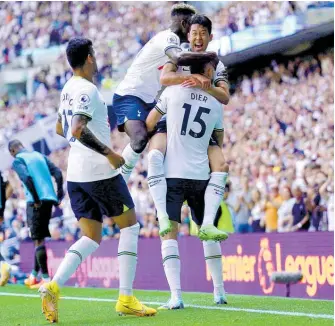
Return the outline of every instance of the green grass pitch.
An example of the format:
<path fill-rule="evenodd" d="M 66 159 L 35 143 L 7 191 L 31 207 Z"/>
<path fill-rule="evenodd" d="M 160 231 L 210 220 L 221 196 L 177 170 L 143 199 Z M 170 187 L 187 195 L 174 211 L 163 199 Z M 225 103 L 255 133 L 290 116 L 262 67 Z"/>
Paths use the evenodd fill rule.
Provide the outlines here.
<path fill-rule="evenodd" d="M 313 325 L 317 326 L 328 325 L 334 325 L 334 301 L 308 300 L 290 299 L 274 297 L 264 297 L 228 295 L 229 304 L 224 306 L 217 306 L 212 302 L 213 298 L 211 294 L 199 293 L 184 293 L 183 298 L 186 306 L 185 310 L 165 311 L 159 311 L 155 317 L 141 317 L 127 316 L 119 317 L 115 312 L 114 308 L 117 297 L 117 289 L 74 288 L 62 288 L 60 306 L 59 325 L 77 326 L 104 325 L 120 325 L 124 326 L 139 325 L 152 325 L 156 326 L 165 325 L 169 326 L 186 325 L 206 325 L 210 326 L 219 325 L 267 326 L 271 325 L 286 326 Z M 36 291 L 27 289 L 23 286 L 11 285 L 0 289 L 0 326 L 28 326 L 49 325 L 41 313 L 40 300 Z M 152 291 L 135 291 L 135 295 L 142 301 L 149 303 L 154 307 L 166 301 L 170 295 L 166 292 Z"/>

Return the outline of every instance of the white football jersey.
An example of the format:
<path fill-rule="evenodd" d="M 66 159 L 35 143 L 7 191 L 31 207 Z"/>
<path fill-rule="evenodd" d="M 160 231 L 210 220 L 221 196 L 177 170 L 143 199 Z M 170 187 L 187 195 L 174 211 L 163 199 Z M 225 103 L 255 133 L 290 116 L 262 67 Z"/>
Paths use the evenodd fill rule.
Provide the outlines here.
<path fill-rule="evenodd" d="M 64 134 L 68 141 L 71 147 L 68 159 L 67 180 L 74 182 L 88 182 L 101 180 L 110 178 L 119 174 L 118 170 L 114 170 L 106 157 L 88 148 L 73 137 L 71 130 L 72 117 L 77 114 L 85 115 L 91 119 L 87 125 L 88 129 L 103 143 L 110 148 L 112 148 L 107 107 L 100 93 L 95 85 L 84 78 L 73 76 L 65 85 L 62 91 L 60 101 L 59 113 L 62 117 L 62 125 Z"/>
<path fill-rule="evenodd" d="M 170 30 L 165 30 L 156 35 L 140 50 L 127 72 L 125 77 L 118 86 L 115 93 L 122 96 L 127 95 L 132 95 L 141 98 L 144 102 L 149 103 L 154 102 L 159 91 L 161 89 L 160 78 L 161 71 L 164 65 L 169 59 L 167 55 L 165 54 L 168 49 L 176 47 L 180 48 L 180 40 L 178 36 Z"/>
<path fill-rule="evenodd" d="M 167 150 L 165 160 L 165 174 L 166 178 L 178 178 L 198 180 L 208 180 L 210 171 L 208 156 L 208 148 L 211 136 L 214 130 L 223 131 L 223 106 L 216 99 L 201 89 L 193 88 L 185 88 L 179 85 L 168 87 L 164 90 L 155 108 L 160 114 L 166 114 L 167 126 Z"/>

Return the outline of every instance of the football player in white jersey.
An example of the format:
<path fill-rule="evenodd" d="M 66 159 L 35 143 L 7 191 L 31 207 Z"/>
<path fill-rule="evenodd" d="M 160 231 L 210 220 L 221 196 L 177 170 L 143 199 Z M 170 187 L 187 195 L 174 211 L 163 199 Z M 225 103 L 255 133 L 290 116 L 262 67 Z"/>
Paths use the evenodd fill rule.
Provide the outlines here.
<path fill-rule="evenodd" d="M 167 114 L 167 146 L 164 166 L 167 185 L 167 212 L 172 225 L 172 230 L 163 237 L 161 246 L 164 269 L 171 291 L 171 299 L 160 309 L 181 309 L 184 305 L 181 297 L 180 274 L 180 262 L 177 238 L 179 223 L 181 223 L 181 207 L 186 200 L 192 212 L 192 220 L 200 227 L 203 223 L 205 204 L 205 192 L 210 180 L 210 172 L 208 154 L 208 145 L 212 135 L 221 147 L 223 142 L 223 118 L 222 105 L 211 95 L 199 88 L 186 88 L 180 85 L 168 87 L 164 90 L 156 107 L 152 110 L 147 119 L 148 130 L 152 130 L 163 114 Z M 222 256 L 220 243 L 213 241 L 203 241 L 205 258 L 213 279 L 214 289 L 214 299 L 217 304 L 226 303 L 222 273 Z M 217 65 L 218 59 L 212 63 L 195 65 L 191 66 L 191 73 L 201 73 L 211 78 Z M 227 239 L 227 233 L 220 231 L 224 236 L 221 240 Z"/>
<path fill-rule="evenodd" d="M 148 173 L 149 189 L 157 210 L 157 216 L 159 220 L 160 235 L 163 236 L 170 231 L 171 227 L 166 210 L 166 182 L 164 176 L 164 157 L 166 146 L 166 122 L 164 118 L 158 124 L 158 128 L 155 134 L 150 141 L 148 159 Z M 221 147 L 216 142 L 211 141 L 208 152 L 211 170 L 211 181 L 207 189 L 205 197 L 205 214 L 203 226 L 200 231 L 200 235 L 202 239 L 207 240 L 214 239 L 217 235 L 217 230 L 214 226 L 214 221 L 216 214 L 223 199 L 223 192 L 218 190 L 225 188 L 229 168 L 225 161 Z M 203 15 L 195 14 L 190 20 L 190 29 L 188 37 L 192 51 L 205 51 L 213 35 L 211 34 L 212 24 L 209 18 Z M 164 66 L 160 81 L 165 86 L 181 84 L 186 87 L 195 86 L 201 87 L 197 79 L 190 75 L 189 67 L 178 67 L 174 62 L 167 62 Z M 227 104 L 229 100 L 229 89 L 227 72 L 221 60 L 216 69 L 213 81 L 209 89 L 205 89 L 207 93 L 213 96 L 223 104 Z"/>
<path fill-rule="evenodd" d="M 115 310 L 120 314 L 128 314 L 140 316 L 154 315 L 156 310 L 145 306 L 136 299 L 133 295 L 132 289 L 136 271 L 139 228 L 134 209 L 134 204 L 125 182 L 117 169 L 124 163 L 123 158 L 112 150 L 109 124 L 106 104 L 97 88 L 93 82 L 93 78 L 97 71 L 95 55 L 91 41 L 84 38 L 75 38 L 69 41 L 66 51 L 68 61 L 73 70 L 74 75 L 65 85 L 61 94 L 61 103 L 59 109 L 59 116 L 56 128 L 57 133 L 69 140 L 71 148 L 69 153 L 67 175 L 67 185 L 72 208 L 79 223 L 83 236 L 70 247 L 52 280 L 41 287 L 39 291 L 41 295 L 43 312 L 50 322 L 58 322 L 58 309 L 59 287 L 63 286 L 84 260 L 98 248 L 101 241 L 103 215 L 112 217 L 121 230 L 118 252 L 120 288 L 119 298 Z"/>
<path fill-rule="evenodd" d="M 188 65 L 199 60 L 204 60 L 208 62 L 217 56 L 215 53 L 183 53 L 180 44 L 187 41 L 188 20 L 196 11 L 194 7 L 183 3 L 178 3 L 171 8 L 171 25 L 170 29 L 160 32 L 149 41 L 141 50 L 133 61 L 124 78 L 118 86 L 114 93 L 112 109 L 117 118 L 117 123 L 119 131 L 126 132 L 130 138 L 130 142 L 123 151 L 122 155 L 125 159 L 125 163 L 121 169 L 121 173 L 127 183 L 131 173 L 138 160 L 140 155 L 146 147 L 148 140 L 148 133 L 145 124 L 146 118 L 151 109 L 153 109 L 156 103 L 156 98 L 161 87 L 159 78 L 164 65 L 169 59 L 180 65 Z M 210 86 L 209 81 L 201 76 L 196 76 L 205 88 Z"/>

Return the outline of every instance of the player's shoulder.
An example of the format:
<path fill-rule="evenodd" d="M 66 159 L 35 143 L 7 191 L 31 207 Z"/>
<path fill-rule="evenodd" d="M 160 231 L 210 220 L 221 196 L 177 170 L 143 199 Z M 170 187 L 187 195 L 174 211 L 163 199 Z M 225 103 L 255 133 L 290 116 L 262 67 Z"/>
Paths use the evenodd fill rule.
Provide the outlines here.
<path fill-rule="evenodd" d="M 157 34 L 157 40 L 164 41 L 164 43 L 167 43 L 173 45 L 179 46 L 180 44 L 180 39 L 178 35 L 170 30 L 171 29 L 166 29 L 168 30 L 161 31 L 161 32 Z"/>
<path fill-rule="evenodd" d="M 222 71 L 226 71 L 226 67 L 221 60 L 219 60 L 216 70 L 218 72 Z"/>

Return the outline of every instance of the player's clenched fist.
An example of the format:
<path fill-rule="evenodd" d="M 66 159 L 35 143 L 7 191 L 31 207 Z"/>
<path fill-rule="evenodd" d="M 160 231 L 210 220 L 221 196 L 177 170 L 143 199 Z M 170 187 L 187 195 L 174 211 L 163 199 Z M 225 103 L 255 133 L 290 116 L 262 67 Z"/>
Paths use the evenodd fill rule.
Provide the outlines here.
<path fill-rule="evenodd" d="M 107 158 L 112 166 L 116 169 L 122 166 L 125 162 L 124 158 L 120 155 L 112 151 L 107 156 Z"/>

